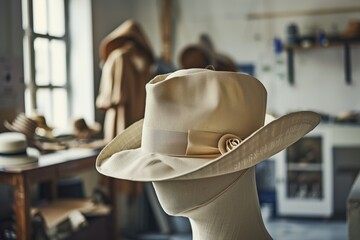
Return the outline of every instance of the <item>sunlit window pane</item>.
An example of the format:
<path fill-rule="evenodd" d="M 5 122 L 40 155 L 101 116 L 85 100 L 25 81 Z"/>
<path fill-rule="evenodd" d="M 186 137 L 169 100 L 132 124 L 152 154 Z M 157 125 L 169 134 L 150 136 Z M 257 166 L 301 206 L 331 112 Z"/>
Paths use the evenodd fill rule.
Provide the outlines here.
<path fill-rule="evenodd" d="M 50 83 L 49 80 L 49 41 L 46 39 L 41 38 L 37 38 L 34 42 L 35 58 L 35 72 L 36 84 L 39 85 L 46 85 Z"/>
<path fill-rule="evenodd" d="M 55 36 L 63 36 L 65 31 L 65 27 L 64 22 L 65 24 L 64 15 L 64 1 L 62 0 L 48 0 L 49 14 L 49 34 Z"/>
<path fill-rule="evenodd" d="M 67 124 L 68 118 L 68 104 L 67 99 L 68 101 L 67 92 L 63 89 L 54 89 L 52 98 L 53 104 L 53 114 L 54 118 L 52 122 L 55 126 L 64 128 Z"/>
<path fill-rule="evenodd" d="M 67 29 L 66 18 L 66 13 L 68 1 L 64 0 L 23 0 L 23 18 L 29 17 L 24 20 L 24 42 L 25 70 L 27 82 L 27 88 L 25 94 L 26 111 L 29 115 L 34 111 L 45 116 L 48 123 L 59 129 L 65 129 L 69 127 L 70 111 L 70 104 L 67 80 L 68 73 L 67 58 L 67 39 L 65 38 Z M 34 86 L 36 92 L 30 91 L 29 86 Z M 32 4 L 27 10 L 27 3 Z"/>
<path fill-rule="evenodd" d="M 38 89 L 37 92 L 37 107 L 36 111 L 40 114 L 44 115 L 47 119 L 47 121 L 51 122 L 53 120 L 51 119 L 52 113 L 52 108 L 51 99 L 52 101 L 51 94 L 51 90 L 49 89 Z"/>
<path fill-rule="evenodd" d="M 34 24 L 33 22 L 34 27 L 34 31 L 35 33 L 46 34 L 47 32 L 47 9 L 46 0 L 33 0 L 33 18 Z M 58 0 L 54 0 L 56 1 Z"/>
<path fill-rule="evenodd" d="M 51 60 L 51 76 L 52 84 L 55 85 L 65 85 L 66 81 L 66 50 L 64 41 L 57 40 L 53 40 L 50 42 Z"/>

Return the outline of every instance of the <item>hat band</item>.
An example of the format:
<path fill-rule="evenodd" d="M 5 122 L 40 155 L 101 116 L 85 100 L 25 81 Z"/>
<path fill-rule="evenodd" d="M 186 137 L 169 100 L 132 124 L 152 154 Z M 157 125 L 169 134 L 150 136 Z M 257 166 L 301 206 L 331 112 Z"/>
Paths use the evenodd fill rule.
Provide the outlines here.
<path fill-rule="evenodd" d="M 143 126 L 142 141 L 141 147 L 151 152 L 174 156 L 192 157 L 209 158 L 214 158 L 224 154 L 236 148 L 243 140 L 234 134 L 212 132 L 208 131 L 194 130 L 192 129 L 187 132 L 183 132 L 155 129 Z"/>
<path fill-rule="evenodd" d="M 18 152 L 14 152 L 4 153 L 5 152 L 0 153 L 0 156 L 6 156 L 4 157 L 8 156 L 8 157 L 12 156 L 25 155 L 27 154 L 27 150 L 25 149 L 26 150 L 22 150 Z"/>

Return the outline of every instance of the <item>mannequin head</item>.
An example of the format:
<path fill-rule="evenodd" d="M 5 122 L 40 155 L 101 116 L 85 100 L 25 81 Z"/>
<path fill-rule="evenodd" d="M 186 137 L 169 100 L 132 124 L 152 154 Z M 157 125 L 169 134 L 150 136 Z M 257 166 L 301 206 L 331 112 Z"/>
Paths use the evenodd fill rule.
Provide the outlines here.
<path fill-rule="evenodd" d="M 192 226 L 193 240 L 237 239 L 255 239 L 259 240 L 266 239 L 271 239 L 265 227 L 261 216 L 256 188 L 254 167 L 249 169 L 216 177 L 200 179 L 171 181 L 155 182 L 153 184 L 162 207 L 169 215 L 189 217 Z"/>
<path fill-rule="evenodd" d="M 168 181 L 156 182 L 153 183 L 156 192 L 159 200 L 165 212 L 170 215 L 179 216 L 186 216 L 186 213 L 194 209 L 202 206 L 213 200 L 225 191 L 229 187 L 240 177 L 243 175 L 244 171 L 234 173 L 215 177 L 199 179 L 189 180 Z"/>

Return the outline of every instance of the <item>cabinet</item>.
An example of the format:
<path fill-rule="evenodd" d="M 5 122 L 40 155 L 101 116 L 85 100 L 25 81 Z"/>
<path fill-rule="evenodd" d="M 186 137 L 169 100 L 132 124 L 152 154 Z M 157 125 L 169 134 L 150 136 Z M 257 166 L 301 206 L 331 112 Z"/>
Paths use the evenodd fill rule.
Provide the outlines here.
<path fill-rule="evenodd" d="M 288 148 L 285 154 L 285 159 L 287 167 L 287 175 L 288 179 L 286 185 L 286 197 L 292 199 L 304 199 L 321 200 L 324 196 L 322 185 L 323 161 L 322 152 L 322 138 L 318 135 L 313 137 L 307 137 L 302 139 L 296 144 Z"/>
<path fill-rule="evenodd" d="M 274 156 L 276 160 L 276 186 L 278 197 L 278 215 L 283 216 L 332 217 L 334 209 L 334 192 L 333 149 L 336 147 L 360 147 L 360 127 L 351 125 L 325 124 L 321 124 L 307 135 L 291 146 Z"/>

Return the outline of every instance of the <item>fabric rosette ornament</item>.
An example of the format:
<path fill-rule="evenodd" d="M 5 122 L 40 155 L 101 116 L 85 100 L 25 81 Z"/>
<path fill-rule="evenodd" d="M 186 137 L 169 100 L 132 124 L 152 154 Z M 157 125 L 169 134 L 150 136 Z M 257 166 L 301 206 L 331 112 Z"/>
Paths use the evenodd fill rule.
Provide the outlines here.
<path fill-rule="evenodd" d="M 221 154 L 225 154 L 225 153 L 230 151 L 232 150 L 241 143 L 242 140 L 238 137 L 232 134 L 226 134 L 219 139 L 218 147 Z"/>

